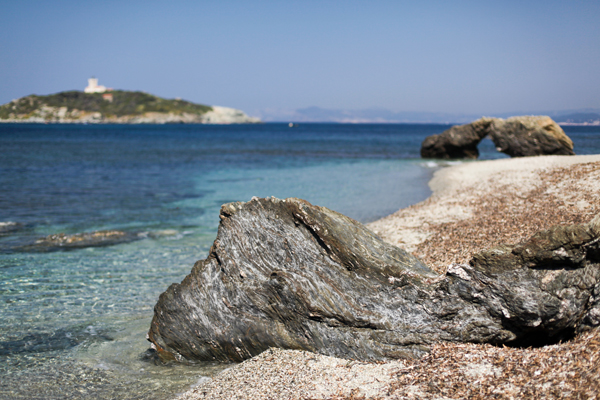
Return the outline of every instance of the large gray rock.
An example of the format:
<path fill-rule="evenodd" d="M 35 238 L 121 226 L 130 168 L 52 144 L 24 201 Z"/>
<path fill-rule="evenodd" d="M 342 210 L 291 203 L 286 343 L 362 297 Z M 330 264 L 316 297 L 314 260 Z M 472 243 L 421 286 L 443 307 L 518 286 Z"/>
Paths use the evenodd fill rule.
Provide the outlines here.
<path fill-rule="evenodd" d="M 421 148 L 421 157 L 426 158 L 451 159 L 474 159 L 478 158 L 479 154 L 477 147 L 480 141 L 489 134 L 489 129 L 494 119 L 490 118 L 482 118 L 469 124 L 454 126 L 440 134 L 428 136 L 423 142 Z"/>
<path fill-rule="evenodd" d="M 512 117 L 505 120 L 499 119 L 494 119 L 492 126 L 491 124 L 489 135 L 498 150 L 512 157 L 534 156 L 545 155 L 574 155 L 572 140 L 568 137 L 560 126 L 549 117 L 545 116 L 521 116 L 517 117 Z"/>
<path fill-rule="evenodd" d="M 223 205 L 219 232 L 207 259 L 198 262 L 181 284 L 173 284 L 158 299 L 148 338 L 163 359 L 193 362 L 201 360 L 238 361 L 254 356 L 271 347 L 306 350 L 334 356 L 367 360 L 378 360 L 420 354 L 430 342 L 442 341 L 537 344 L 560 340 L 586 327 L 600 324 L 600 254 L 598 240 L 600 236 L 600 216 L 590 224 L 556 228 L 540 233 L 517 247 L 504 246 L 475 255 L 469 265 L 453 265 L 446 275 L 438 275 L 413 256 L 384 242 L 359 223 L 333 211 L 296 199 L 279 200 L 272 198 Z"/>
<path fill-rule="evenodd" d="M 495 144 L 497 150 L 513 157 L 548 155 L 573 155 L 573 143 L 560 126 L 547 116 L 519 116 L 506 119 L 494 118 L 482 118 L 471 123 L 453 127 L 437 135 L 428 136 L 423 142 L 421 148 L 421 157 L 426 158 L 451 159 L 475 159 L 480 155 L 477 146 L 484 137 L 489 136 Z"/>

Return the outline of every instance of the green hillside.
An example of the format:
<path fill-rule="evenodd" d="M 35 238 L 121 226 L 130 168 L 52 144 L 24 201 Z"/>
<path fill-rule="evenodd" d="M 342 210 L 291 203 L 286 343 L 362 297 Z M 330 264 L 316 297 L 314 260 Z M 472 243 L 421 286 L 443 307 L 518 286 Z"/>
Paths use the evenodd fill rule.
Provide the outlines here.
<path fill-rule="evenodd" d="M 212 110 L 210 106 L 197 104 L 182 100 L 173 100 L 161 98 L 147 93 L 115 90 L 107 93 L 112 94 L 112 101 L 105 100 L 102 93 L 86 93 L 79 91 L 68 91 L 44 96 L 30 95 L 0 106 L 0 119 L 9 119 L 11 115 L 23 118 L 44 107 L 67 107 L 68 112 L 75 110 L 90 112 L 100 112 L 106 117 L 116 116 L 115 117 L 140 115 L 147 112 L 153 112 L 172 113 L 178 115 L 184 113 L 200 115 Z"/>

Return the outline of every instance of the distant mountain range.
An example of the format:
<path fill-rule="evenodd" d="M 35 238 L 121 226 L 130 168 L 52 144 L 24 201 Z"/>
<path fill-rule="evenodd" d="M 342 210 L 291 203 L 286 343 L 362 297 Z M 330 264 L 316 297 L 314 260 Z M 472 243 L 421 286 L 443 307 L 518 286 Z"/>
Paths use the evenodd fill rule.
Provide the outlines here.
<path fill-rule="evenodd" d="M 269 109 L 258 112 L 261 119 L 266 122 L 327 122 L 350 123 L 467 123 L 484 116 L 502 118 L 520 115 L 548 115 L 560 124 L 585 125 L 600 125 L 600 109 L 591 109 L 548 111 L 525 112 L 521 111 L 506 113 L 488 114 L 484 115 L 478 114 L 460 114 L 425 112 L 398 112 L 379 108 L 361 109 L 357 110 L 329 109 L 317 107 L 310 107 L 294 110 Z"/>

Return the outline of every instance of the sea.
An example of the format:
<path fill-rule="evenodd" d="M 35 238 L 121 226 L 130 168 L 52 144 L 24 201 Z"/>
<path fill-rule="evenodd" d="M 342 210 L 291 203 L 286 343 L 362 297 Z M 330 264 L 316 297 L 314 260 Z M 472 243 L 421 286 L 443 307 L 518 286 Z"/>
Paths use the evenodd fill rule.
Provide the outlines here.
<path fill-rule="evenodd" d="M 158 297 L 170 284 L 182 281 L 197 260 L 204 259 L 217 234 L 219 209 L 223 203 L 249 200 L 253 197 L 299 197 L 367 223 L 428 198 L 428 182 L 436 170 L 455 163 L 420 159 L 419 150 L 424 137 L 447 130 L 451 125 L 425 124 L 301 124 L 268 123 L 247 125 L 116 125 L 0 124 L 0 226 L 15 228 L 0 233 L 0 399 L 170 399 L 232 365 L 209 363 L 190 365 L 160 363 L 150 350 L 146 336 Z M 102 230 L 119 230 L 138 235 L 139 240 L 112 246 L 53 251 L 30 247 L 37 239 L 59 233 L 74 234 Z M 576 154 L 600 154 L 600 127 L 563 127 L 574 142 Z M 487 138 L 480 145 L 481 159 L 503 158 Z"/>

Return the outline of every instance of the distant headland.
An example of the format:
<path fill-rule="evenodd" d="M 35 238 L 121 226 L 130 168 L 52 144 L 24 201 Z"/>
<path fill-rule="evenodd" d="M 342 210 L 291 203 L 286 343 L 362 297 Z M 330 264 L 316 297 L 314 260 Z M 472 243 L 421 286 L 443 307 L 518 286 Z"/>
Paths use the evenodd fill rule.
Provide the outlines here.
<path fill-rule="evenodd" d="M 114 90 L 98 84 L 98 79 L 93 77 L 88 80 L 88 86 L 83 91 L 66 91 L 44 96 L 29 95 L 0 106 L 0 122 L 11 123 L 120 123 L 127 124 L 150 123 L 158 124 L 167 123 L 233 124 L 240 123 L 261 123 L 260 119 L 248 116 L 240 110 L 224 107 L 202 105 L 179 99 L 166 99 L 143 92 L 135 91 Z"/>

